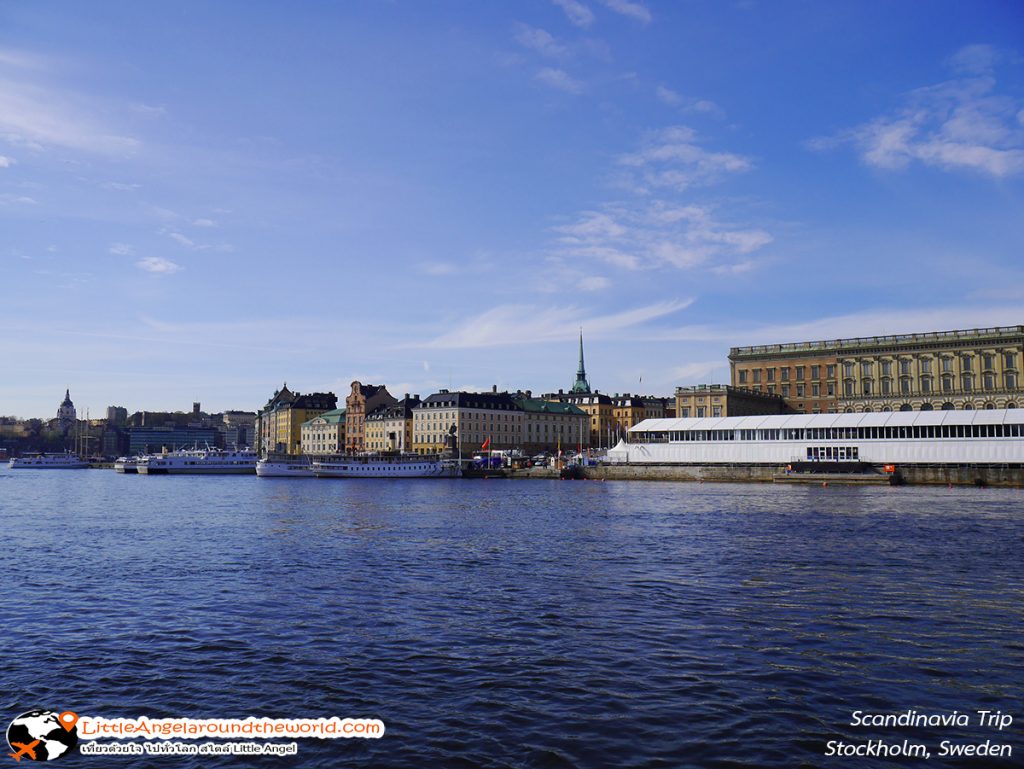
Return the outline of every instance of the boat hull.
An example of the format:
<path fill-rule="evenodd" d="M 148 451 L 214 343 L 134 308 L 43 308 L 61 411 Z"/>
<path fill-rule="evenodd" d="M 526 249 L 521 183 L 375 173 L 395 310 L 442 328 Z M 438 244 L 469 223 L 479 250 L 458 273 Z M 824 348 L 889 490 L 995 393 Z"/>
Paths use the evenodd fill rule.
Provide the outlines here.
<path fill-rule="evenodd" d="M 355 457 L 333 460 L 326 462 L 313 462 L 312 471 L 317 478 L 447 478 L 458 477 L 461 473 L 457 463 L 425 457 Z"/>
<path fill-rule="evenodd" d="M 261 460 L 256 464 L 256 474 L 261 477 L 315 478 L 310 462 L 304 462 Z"/>

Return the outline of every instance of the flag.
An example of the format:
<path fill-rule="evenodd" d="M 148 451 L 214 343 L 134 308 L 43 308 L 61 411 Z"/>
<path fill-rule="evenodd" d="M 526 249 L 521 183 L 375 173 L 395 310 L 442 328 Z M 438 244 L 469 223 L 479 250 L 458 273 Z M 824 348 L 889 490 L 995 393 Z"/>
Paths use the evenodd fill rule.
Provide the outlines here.
<path fill-rule="evenodd" d="M 491 438 L 489 437 L 483 442 L 481 450 L 487 450 L 489 447 L 491 443 Z"/>

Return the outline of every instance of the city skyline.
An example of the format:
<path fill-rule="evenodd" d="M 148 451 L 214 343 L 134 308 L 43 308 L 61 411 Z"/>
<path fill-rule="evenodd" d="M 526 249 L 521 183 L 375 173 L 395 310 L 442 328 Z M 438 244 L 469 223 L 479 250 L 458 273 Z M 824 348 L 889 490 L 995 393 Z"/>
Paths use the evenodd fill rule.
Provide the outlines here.
<path fill-rule="evenodd" d="M 152 410 L 257 410 L 285 380 L 296 390 L 345 392 L 353 380 L 385 384 L 392 393 L 529 388 L 544 393 L 572 387 L 579 329 L 583 325 L 588 379 L 600 391 L 671 395 L 677 385 L 727 381 L 730 346 L 1020 324 L 1024 282 L 1020 258 L 1024 164 L 1024 10 L 1007 3 L 909 4 L 695 3 L 560 0 L 509 6 L 475 4 L 249 5 L 17 4 L 0 10 L 0 258 L 6 286 L 0 414 L 49 418 L 68 387 L 78 410 L 99 418 L 110 404 Z"/>

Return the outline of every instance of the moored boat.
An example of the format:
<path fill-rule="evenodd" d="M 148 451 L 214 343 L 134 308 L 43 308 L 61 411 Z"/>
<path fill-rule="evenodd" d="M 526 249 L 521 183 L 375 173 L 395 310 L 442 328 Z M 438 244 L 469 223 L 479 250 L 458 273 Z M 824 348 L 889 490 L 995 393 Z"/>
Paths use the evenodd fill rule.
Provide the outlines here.
<path fill-rule="evenodd" d="M 83 469 L 89 467 L 89 463 L 74 454 L 68 453 L 33 453 L 10 459 L 9 469 Z"/>
<path fill-rule="evenodd" d="M 254 474 L 257 460 L 256 453 L 248 449 L 227 450 L 206 448 L 195 450 L 185 450 L 145 456 L 138 459 L 136 467 L 139 474 L 146 475 L 169 474 Z"/>
<path fill-rule="evenodd" d="M 115 472 L 129 474 L 138 474 L 138 469 L 137 467 L 140 457 L 119 457 L 114 463 Z"/>
<path fill-rule="evenodd" d="M 443 459 L 437 454 L 428 455 L 410 454 L 365 454 L 321 459 L 312 462 L 312 470 L 317 478 L 405 478 L 456 477 L 461 474 L 459 463 L 455 460 Z"/>
<path fill-rule="evenodd" d="M 266 457 L 257 461 L 255 470 L 258 477 L 267 477 L 315 478 L 310 459 L 306 457 Z"/>

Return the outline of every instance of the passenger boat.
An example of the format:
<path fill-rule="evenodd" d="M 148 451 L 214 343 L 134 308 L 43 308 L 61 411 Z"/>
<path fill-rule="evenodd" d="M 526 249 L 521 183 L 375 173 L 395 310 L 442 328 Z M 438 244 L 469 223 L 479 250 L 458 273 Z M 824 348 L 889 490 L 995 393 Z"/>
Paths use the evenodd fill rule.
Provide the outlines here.
<path fill-rule="evenodd" d="M 443 459 L 437 454 L 428 455 L 408 454 L 364 454 L 340 457 L 324 458 L 312 461 L 312 470 L 317 478 L 404 478 L 457 477 L 462 473 L 457 460 Z"/>
<path fill-rule="evenodd" d="M 114 463 L 115 472 L 129 474 L 138 474 L 138 467 L 137 467 L 140 457 L 119 457 Z"/>
<path fill-rule="evenodd" d="M 68 453 L 33 453 L 11 459 L 8 465 L 10 469 L 83 469 L 89 467 L 89 463 L 74 454 Z"/>
<path fill-rule="evenodd" d="M 988 409 L 984 410 L 856 413 L 665 419 L 647 419 L 628 430 L 629 443 L 622 442 L 607 453 L 610 463 L 721 465 L 788 465 L 794 463 L 817 463 L 820 467 L 848 462 L 867 463 L 874 466 L 935 465 L 1024 465 L 1024 409 Z"/>
<path fill-rule="evenodd" d="M 255 469 L 257 476 L 265 477 L 315 478 L 310 457 L 299 456 L 301 457 L 267 457 L 259 459 Z"/>
<path fill-rule="evenodd" d="M 137 473 L 145 475 L 168 474 L 254 474 L 257 460 L 257 454 L 249 449 L 226 450 L 211 448 L 183 450 L 168 453 L 149 455 L 139 458 L 137 462 Z"/>

